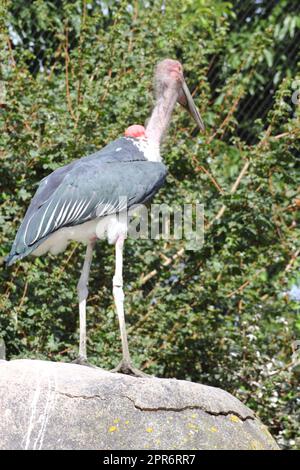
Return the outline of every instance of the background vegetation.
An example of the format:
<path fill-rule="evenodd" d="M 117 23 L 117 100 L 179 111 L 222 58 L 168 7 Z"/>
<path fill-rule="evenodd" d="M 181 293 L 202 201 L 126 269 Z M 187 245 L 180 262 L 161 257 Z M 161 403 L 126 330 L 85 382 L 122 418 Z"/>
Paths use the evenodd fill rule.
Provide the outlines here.
<path fill-rule="evenodd" d="M 151 109 L 151 84 L 154 65 L 164 57 L 177 58 L 183 62 L 188 83 L 208 127 L 204 137 L 196 133 L 188 116 L 178 109 L 174 116 L 168 138 L 162 149 L 169 170 L 168 183 L 155 199 L 172 204 L 197 200 L 205 204 L 205 245 L 200 251 L 185 251 L 182 241 L 127 241 L 125 261 L 126 308 L 131 351 L 136 364 L 151 374 L 196 381 L 226 389 L 248 404 L 261 418 L 284 448 L 299 448 L 299 371 L 293 353 L 293 340 L 300 339 L 299 298 L 296 287 L 293 296 L 287 293 L 299 282 L 299 210 L 300 206 L 299 147 L 299 107 L 296 101 L 300 88 L 299 59 L 300 27 L 299 2 L 295 0 L 267 1 L 262 0 L 227 2 L 215 0 L 158 1 L 34 0 L 15 0 L 1 3 L 0 94 L 1 267 L 0 334 L 6 342 L 8 358 L 27 357 L 63 361 L 73 360 L 77 355 L 78 325 L 76 286 L 85 248 L 74 243 L 59 257 L 27 258 L 8 269 L 3 265 L 18 227 L 40 179 L 56 168 L 97 149 L 119 136 L 131 123 L 144 123 Z M 97 365 L 110 368 L 118 363 L 120 352 L 119 331 L 112 298 L 113 247 L 99 241 L 92 267 L 88 305 L 89 357 Z"/>

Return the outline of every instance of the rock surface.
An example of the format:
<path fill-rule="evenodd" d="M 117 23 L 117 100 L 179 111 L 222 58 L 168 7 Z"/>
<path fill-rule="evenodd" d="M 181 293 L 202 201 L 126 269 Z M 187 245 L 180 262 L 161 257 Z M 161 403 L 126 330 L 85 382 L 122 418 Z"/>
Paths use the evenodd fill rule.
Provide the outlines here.
<path fill-rule="evenodd" d="M 278 449 L 277 445 L 264 425 L 254 416 L 253 412 L 230 394 L 220 389 L 180 380 L 152 378 L 136 378 L 73 364 L 28 360 L 15 360 L 10 362 L 0 361 L 0 449 L 103 449 L 107 450 L 130 449 Z"/>

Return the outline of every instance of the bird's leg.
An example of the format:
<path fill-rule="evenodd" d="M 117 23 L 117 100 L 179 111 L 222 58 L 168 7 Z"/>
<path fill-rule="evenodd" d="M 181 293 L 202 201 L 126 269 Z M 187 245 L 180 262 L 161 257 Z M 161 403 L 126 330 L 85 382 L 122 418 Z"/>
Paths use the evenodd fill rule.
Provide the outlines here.
<path fill-rule="evenodd" d="M 86 301 L 88 294 L 88 287 L 90 268 L 92 259 L 94 244 L 95 246 L 95 240 L 93 240 L 88 243 L 87 247 L 83 266 L 80 278 L 77 287 L 79 306 L 79 316 L 80 330 L 79 353 L 79 357 L 73 362 L 83 365 L 87 365 L 93 367 L 87 360 L 86 341 Z"/>
<path fill-rule="evenodd" d="M 124 235 L 119 235 L 115 247 L 115 274 L 113 278 L 113 294 L 118 317 L 122 344 L 122 360 L 120 363 L 112 372 L 118 372 L 139 377 L 147 377 L 147 374 L 145 374 L 134 367 L 131 360 L 128 346 L 127 335 L 125 322 L 124 305 L 123 278 L 122 271 L 123 273 L 123 257 Z"/>

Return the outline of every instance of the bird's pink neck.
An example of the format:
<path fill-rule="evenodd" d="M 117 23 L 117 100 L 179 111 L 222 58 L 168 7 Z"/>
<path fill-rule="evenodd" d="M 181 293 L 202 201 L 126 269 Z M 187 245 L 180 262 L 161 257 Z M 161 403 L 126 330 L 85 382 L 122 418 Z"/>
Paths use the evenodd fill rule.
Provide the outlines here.
<path fill-rule="evenodd" d="M 165 91 L 165 93 L 158 97 L 157 101 L 152 113 L 149 121 L 146 128 L 146 136 L 150 143 L 154 145 L 159 147 L 163 136 L 169 125 L 172 113 L 176 103 L 177 99 L 177 95 L 173 88 L 171 87 Z"/>

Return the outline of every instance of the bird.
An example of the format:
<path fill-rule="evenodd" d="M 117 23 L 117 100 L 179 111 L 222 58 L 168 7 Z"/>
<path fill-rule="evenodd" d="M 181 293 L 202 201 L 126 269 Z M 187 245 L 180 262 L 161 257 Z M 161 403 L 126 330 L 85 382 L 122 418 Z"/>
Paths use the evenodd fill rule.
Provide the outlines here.
<path fill-rule="evenodd" d="M 86 309 L 90 268 L 94 249 L 97 240 L 104 239 L 115 246 L 115 270 L 113 278 L 113 297 L 119 323 L 122 349 L 122 360 L 113 371 L 140 377 L 147 375 L 134 366 L 129 351 L 125 322 L 123 280 L 123 249 L 127 234 L 126 225 L 119 215 L 137 205 L 149 202 L 166 181 L 167 169 L 160 154 L 160 145 L 170 123 L 172 113 L 177 102 L 183 106 L 192 116 L 200 130 L 204 131 L 203 121 L 185 81 L 182 64 L 176 59 L 164 59 L 156 65 L 154 75 L 154 107 L 146 126 L 135 124 L 128 126 L 123 135 L 93 154 L 83 157 L 57 169 L 41 180 L 19 228 L 6 261 L 8 266 L 30 254 L 41 256 L 49 252 L 55 255 L 65 250 L 71 240 L 86 244 L 86 252 L 80 277 L 77 286 L 79 309 L 79 353 L 75 363 L 91 366 L 87 358 Z"/>

